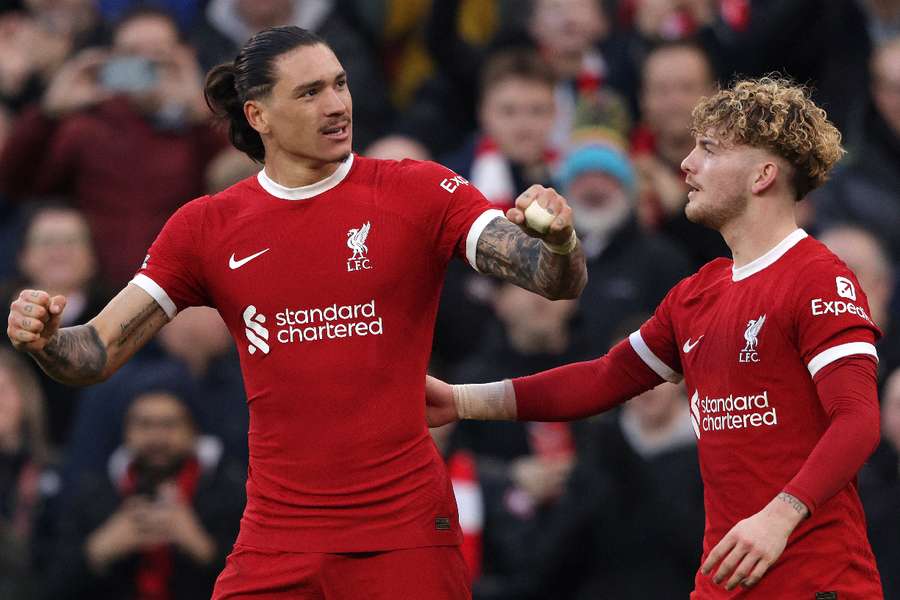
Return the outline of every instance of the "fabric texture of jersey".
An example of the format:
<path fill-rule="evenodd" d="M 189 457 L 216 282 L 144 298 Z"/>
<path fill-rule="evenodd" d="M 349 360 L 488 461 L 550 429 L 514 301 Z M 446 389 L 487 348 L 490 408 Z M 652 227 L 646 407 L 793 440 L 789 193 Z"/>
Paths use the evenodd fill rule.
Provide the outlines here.
<path fill-rule="evenodd" d="M 475 242 L 486 224 L 501 213 L 493 209 L 475 188 L 446 168 L 430 162 L 374 160 L 352 155 L 327 179 L 303 188 L 284 189 L 261 172 L 214 196 L 196 199 L 177 211 L 162 230 L 133 282 L 151 294 L 170 316 L 189 306 L 208 305 L 219 310 L 237 343 L 250 409 L 248 497 L 238 541 L 253 548 L 294 552 L 355 552 L 457 544 L 461 539 L 450 481 L 424 423 L 424 379 L 445 266 L 455 254 L 474 264 Z"/>
<path fill-rule="evenodd" d="M 660 376 L 671 381 L 685 380 L 704 484 L 706 519 L 703 559 L 736 523 L 758 512 L 793 479 L 830 423 L 817 395 L 813 378 L 822 368 L 846 356 L 876 356 L 874 343 L 881 333 L 870 319 L 867 301 L 853 273 L 820 243 L 797 230 L 766 255 L 738 269 L 728 259 L 717 259 L 677 285 L 641 329 L 630 336 L 631 345 L 644 362 Z M 817 592 L 837 592 L 839 598 L 881 598 L 879 578 L 867 537 L 864 516 L 854 479 L 821 505 L 791 535 L 786 550 L 753 590 L 738 589 L 728 592 L 698 572 L 693 598 L 733 598 L 742 597 L 813 598 Z"/>

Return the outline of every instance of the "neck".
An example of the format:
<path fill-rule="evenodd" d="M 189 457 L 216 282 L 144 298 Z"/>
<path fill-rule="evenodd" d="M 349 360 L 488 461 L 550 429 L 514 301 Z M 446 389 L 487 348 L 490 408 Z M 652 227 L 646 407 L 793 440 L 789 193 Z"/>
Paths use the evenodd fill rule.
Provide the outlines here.
<path fill-rule="evenodd" d="M 755 199 L 751 201 L 753 209 L 748 208 L 743 214 L 720 228 L 720 232 L 731 251 L 735 267 L 739 268 L 762 256 L 798 228 L 793 209 L 793 200 L 788 198 L 772 199 Z"/>
<path fill-rule="evenodd" d="M 275 153 L 270 157 L 267 152 L 265 164 L 266 175 L 280 185 L 290 188 L 302 187 L 316 183 L 332 175 L 344 160 L 330 162 L 303 160 L 299 160 L 294 156 L 289 156 L 283 153 Z"/>

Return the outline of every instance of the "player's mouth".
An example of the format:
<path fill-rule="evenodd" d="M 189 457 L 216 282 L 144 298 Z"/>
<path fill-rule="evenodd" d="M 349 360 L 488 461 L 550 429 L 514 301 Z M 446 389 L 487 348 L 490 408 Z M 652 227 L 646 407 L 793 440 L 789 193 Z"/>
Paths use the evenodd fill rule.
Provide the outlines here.
<path fill-rule="evenodd" d="M 344 121 L 344 122 L 333 124 L 321 129 L 320 132 L 326 137 L 335 141 L 343 141 L 349 138 L 351 127 L 351 121 Z"/>
<path fill-rule="evenodd" d="M 690 179 L 686 178 L 685 182 L 689 187 L 688 196 L 689 200 L 695 192 L 699 192 L 702 188 Z"/>

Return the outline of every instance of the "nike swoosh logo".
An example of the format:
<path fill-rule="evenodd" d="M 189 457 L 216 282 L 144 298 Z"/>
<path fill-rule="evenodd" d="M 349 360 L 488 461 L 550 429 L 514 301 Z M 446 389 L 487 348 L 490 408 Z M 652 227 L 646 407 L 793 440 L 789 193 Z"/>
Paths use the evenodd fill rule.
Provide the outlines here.
<path fill-rule="evenodd" d="M 682 348 L 685 354 L 690 353 L 693 349 L 700 341 L 705 335 L 701 335 L 692 345 L 690 338 L 685 342 Z"/>
<path fill-rule="evenodd" d="M 233 253 L 229 260 L 229 267 L 233 270 L 239 268 L 254 259 L 267 252 L 271 248 L 267 248 L 263 250 L 252 255 L 246 257 L 236 261 L 235 255 Z"/>

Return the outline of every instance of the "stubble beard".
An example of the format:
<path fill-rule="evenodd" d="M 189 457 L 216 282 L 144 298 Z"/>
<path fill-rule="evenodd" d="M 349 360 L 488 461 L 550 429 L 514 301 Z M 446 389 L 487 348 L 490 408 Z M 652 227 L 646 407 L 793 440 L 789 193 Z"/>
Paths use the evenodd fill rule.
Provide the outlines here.
<path fill-rule="evenodd" d="M 741 195 L 736 194 L 715 203 L 707 201 L 703 204 L 690 200 L 685 207 L 685 213 L 688 220 L 694 223 L 719 231 L 729 223 L 743 214 L 747 206 L 747 199 Z"/>

